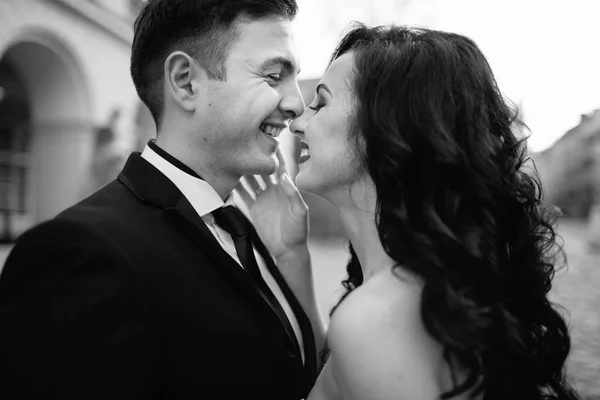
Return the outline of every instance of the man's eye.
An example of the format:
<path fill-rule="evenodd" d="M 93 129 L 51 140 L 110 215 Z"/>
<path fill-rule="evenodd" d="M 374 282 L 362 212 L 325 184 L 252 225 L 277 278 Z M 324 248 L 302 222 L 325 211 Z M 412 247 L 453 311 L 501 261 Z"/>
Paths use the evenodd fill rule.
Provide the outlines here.
<path fill-rule="evenodd" d="M 271 75 L 267 75 L 267 77 L 271 82 L 276 83 L 280 82 L 281 80 L 281 75 L 279 74 L 269 74 Z"/>

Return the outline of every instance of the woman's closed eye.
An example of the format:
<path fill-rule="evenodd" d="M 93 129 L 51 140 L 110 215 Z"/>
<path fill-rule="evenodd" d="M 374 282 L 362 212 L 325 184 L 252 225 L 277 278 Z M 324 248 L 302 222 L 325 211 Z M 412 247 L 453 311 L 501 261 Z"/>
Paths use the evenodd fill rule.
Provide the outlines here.
<path fill-rule="evenodd" d="M 309 109 L 316 111 L 320 110 L 325 104 L 324 102 L 320 101 L 314 106 L 308 106 Z"/>

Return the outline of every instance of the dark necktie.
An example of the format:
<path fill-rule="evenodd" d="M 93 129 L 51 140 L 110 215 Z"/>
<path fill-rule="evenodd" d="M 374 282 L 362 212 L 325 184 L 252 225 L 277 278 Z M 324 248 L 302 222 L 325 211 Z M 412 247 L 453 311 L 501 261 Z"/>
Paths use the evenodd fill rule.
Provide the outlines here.
<path fill-rule="evenodd" d="M 307 397 L 317 378 L 318 370 L 316 355 L 316 345 L 311 322 L 279 271 L 266 247 L 260 239 L 254 227 L 250 224 L 249 227 L 251 239 L 256 249 L 265 261 L 267 267 L 288 301 L 296 317 L 301 329 L 304 344 L 306 379 L 304 398 Z"/>
<path fill-rule="evenodd" d="M 296 350 L 300 353 L 300 347 L 293 329 L 284 311 L 274 295 L 264 280 L 260 271 L 254 255 L 252 242 L 249 235 L 249 222 L 241 212 L 236 208 L 232 206 L 226 206 L 212 212 L 217 224 L 230 234 L 233 240 L 239 258 L 242 265 L 253 281 L 257 286 L 263 297 L 277 315 L 282 323 Z"/>

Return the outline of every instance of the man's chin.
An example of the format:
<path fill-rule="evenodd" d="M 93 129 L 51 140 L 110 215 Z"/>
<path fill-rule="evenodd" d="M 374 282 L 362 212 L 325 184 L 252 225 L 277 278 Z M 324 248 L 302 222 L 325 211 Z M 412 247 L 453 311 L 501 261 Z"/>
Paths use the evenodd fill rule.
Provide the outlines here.
<path fill-rule="evenodd" d="M 261 160 L 261 162 L 256 164 L 254 168 L 252 168 L 253 171 L 248 173 L 248 175 L 270 175 L 276 173 L 279 167 L 279 161 L 276 155 L 274 154 L 267 159 Z"/>

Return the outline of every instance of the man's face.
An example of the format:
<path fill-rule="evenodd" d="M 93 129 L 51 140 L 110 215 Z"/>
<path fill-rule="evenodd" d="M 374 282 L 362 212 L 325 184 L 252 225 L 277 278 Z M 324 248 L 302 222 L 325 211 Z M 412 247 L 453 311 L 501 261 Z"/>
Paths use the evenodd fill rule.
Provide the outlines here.
<path fill-rule="evenodd" d="M 271 174 L 278 168 L 278 162 L 275 152 L 278 145 L 277 137 L 286 126 L 290 119 L 303 113 L 304 105 L 297 82 L 298 66 L 293 42 L 291 22 L 283 18 L 275 17 L 268 17 L 252 21 L 242 20 L 238 23 L 239 35 L 231 47 L 226 62 L 226 81 L 210 81 L 206 99 L 202 102 L 204 109 L 198 122 L 202 134 L 199 140 L 199 145 L 210 150 L 211 170 L 215 173 L 235 178 L 248 174 Z"/>

